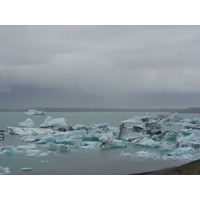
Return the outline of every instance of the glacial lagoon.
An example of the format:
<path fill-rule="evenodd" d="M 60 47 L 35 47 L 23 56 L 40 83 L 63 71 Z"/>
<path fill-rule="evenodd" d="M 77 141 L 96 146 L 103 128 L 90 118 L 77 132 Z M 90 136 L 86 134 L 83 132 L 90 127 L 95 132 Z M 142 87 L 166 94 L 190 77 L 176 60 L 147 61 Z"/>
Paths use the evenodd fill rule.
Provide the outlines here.
<path fill-rule="evenodd" d="M 5 130 L 4 139 L 0 140 L 0 174 L 9 175 L 119 175 L 134 174 L 162 169 L 161 168 L 178 166 L 200 158 L 200 130 L 198 129 L 200 114 L 176 113 L 162 113 L 128 112 L 49 112 L 44 115 L 26 115 L 22 112 L 0 112 L 0 129 Z M 154 128 L 147 128 L 145 123 L 158 123 L 160 127 Z M 47 126 L 51 121 L 51 127 L 40 127 L 46 123 Z M 125 129 L 120 129 L 121 124 L 124 124 Z M 133 129 L 133 125 L 141 130 Z M 46 131 L 46 134 L 40 131 Z"/>

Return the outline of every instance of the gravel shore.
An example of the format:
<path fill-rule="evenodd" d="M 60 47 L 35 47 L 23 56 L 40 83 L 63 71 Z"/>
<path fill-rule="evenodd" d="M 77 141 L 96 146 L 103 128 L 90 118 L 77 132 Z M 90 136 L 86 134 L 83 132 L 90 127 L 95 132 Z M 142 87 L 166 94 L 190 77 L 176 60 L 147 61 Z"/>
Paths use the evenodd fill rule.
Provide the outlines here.
<path fill-rule="evenodd" d="M 200 175 L 200 160 L 197 160 L 177 167 L 167 168 L 161 170 L 149 172 L 134 174 L 131 175 Z"/>

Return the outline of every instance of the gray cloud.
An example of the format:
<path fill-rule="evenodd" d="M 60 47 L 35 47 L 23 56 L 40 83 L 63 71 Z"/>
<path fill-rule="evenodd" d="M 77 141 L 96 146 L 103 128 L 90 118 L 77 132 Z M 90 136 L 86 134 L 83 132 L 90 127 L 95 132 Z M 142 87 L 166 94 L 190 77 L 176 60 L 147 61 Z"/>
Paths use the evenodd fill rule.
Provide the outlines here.
<path fill-rule="evenodd" d="M 200 61 L 200 26 L 0 26 L 0 90 L 1 94 L 8 92 L 11 87 L 15 85 L 21 86 L 50 87 L 65 89 L 69 89 L 73 84 L 94 94 L 102 97 L 107 101 L 109 105 L 124 106 L 134 106 L 134 99 L 130 96 L 144 93 L 146 99 L 151 94 L 175 94 L 180 93 L 184 94 L 200 93 L 199 85 L 200 71 L 199 65 Z M 137 107 L 155 106 L 155 100 L 149 97 L 149 102 L 137 103 Z M 193 106 L 193 102 L 188 102 L 188 106 Z"/>

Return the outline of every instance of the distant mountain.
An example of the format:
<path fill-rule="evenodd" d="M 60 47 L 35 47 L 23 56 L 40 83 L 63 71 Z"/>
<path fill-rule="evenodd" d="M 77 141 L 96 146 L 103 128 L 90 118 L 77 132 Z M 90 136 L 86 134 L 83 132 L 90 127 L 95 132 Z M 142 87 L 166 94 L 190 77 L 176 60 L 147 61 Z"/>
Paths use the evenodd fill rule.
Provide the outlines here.
<path fill-rule="evenodd" d="M 9 91 L 1 92 L 0 95 L 0 109 L 18 109 L 22 108 L 45 107 L 53 107 L 51 108 L 60 107 L 66 107 L 70 108 L 75 107 L 83 107 L 87 108 L 94 107 L 105 107 L 106 103 L 104 99 L 103 98 L 91 93 L 81 89 L 77 87 L 74 87 L 66 89 L 48 88 L 32 86 L 12 86 Z"/>

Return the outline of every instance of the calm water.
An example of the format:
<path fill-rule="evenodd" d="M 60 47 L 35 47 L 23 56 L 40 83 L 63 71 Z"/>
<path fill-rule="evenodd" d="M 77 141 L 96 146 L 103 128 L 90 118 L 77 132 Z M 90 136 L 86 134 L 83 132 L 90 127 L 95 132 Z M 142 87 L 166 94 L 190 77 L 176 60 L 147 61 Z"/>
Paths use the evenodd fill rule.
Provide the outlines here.
<path fill-rule="evenodd" d="M 24 151 L 9 155 L 0 155 L 0 166 L 6 167 L 10 167 L 10 174 L 55 174 L 62 175 L 66 174 L 73 175 L 88 175 L 92 174 L 112 175 L 129 174 L 155 170 L 167 167 L 177 166 L 190 161 L 186 160 L 163 160 L 145 159 L 134 157 L 125 157 L 120 155 L 121 151 L 132 153 L 134 153 L 143 149 L 152 152 L 158 153 L 159 150 L 147 148 L 140 148 L 129 146 L 127 148 L 111 149 L 104 149 L 96 148 L 92 150 L 84 150 L 72 147 L 69 152 L 62 152 L 57 151 L 45 156 L 27 157 L 27 153 Z M 114 112 L 110 113 L 104 112 L 76 112 L 62 113 L 50 112 L 46 115 L 37 117 L 31 116 L 27 116 L 22 112 L 0 112 L 0 129 L 6 129 L 7 126 L 19 126 L 18 123 L 24 121 L 29 117 L 32 119 L 37 126 L 43 123 L 47 116 L 52 116 L 53 118 L 64 117 L 67 121 L 69 125 L 73 126 L 77 124 L 89 125 L 99 123 L 103 123 L 107 122 L 112 126 L 119 126 L 120 121 L 132 118 L 136 115 L 141 116 L 146 114 L 142 112 L 137 113 L 127 112 Z M 6 135 L 5 140 L 0 142 L 0 147 L 4 145 L 17 147 L 19 145 L 26 145 L 31 143 L 20 141 L 20 137 L 16 135 Z M 180 114 L 182 117 L 187 118 L 200 117 L 200 114 Z M 48 151 L 43 145 L 38 145 L 37 149 L 44 153 Z M 27 172 L 20 170 L 26 167 L 30 167 L 34 170 Z M 174 127 L 166 127 L 169 129 L 181 129 L 182 127 L 172 126 Z"/>

